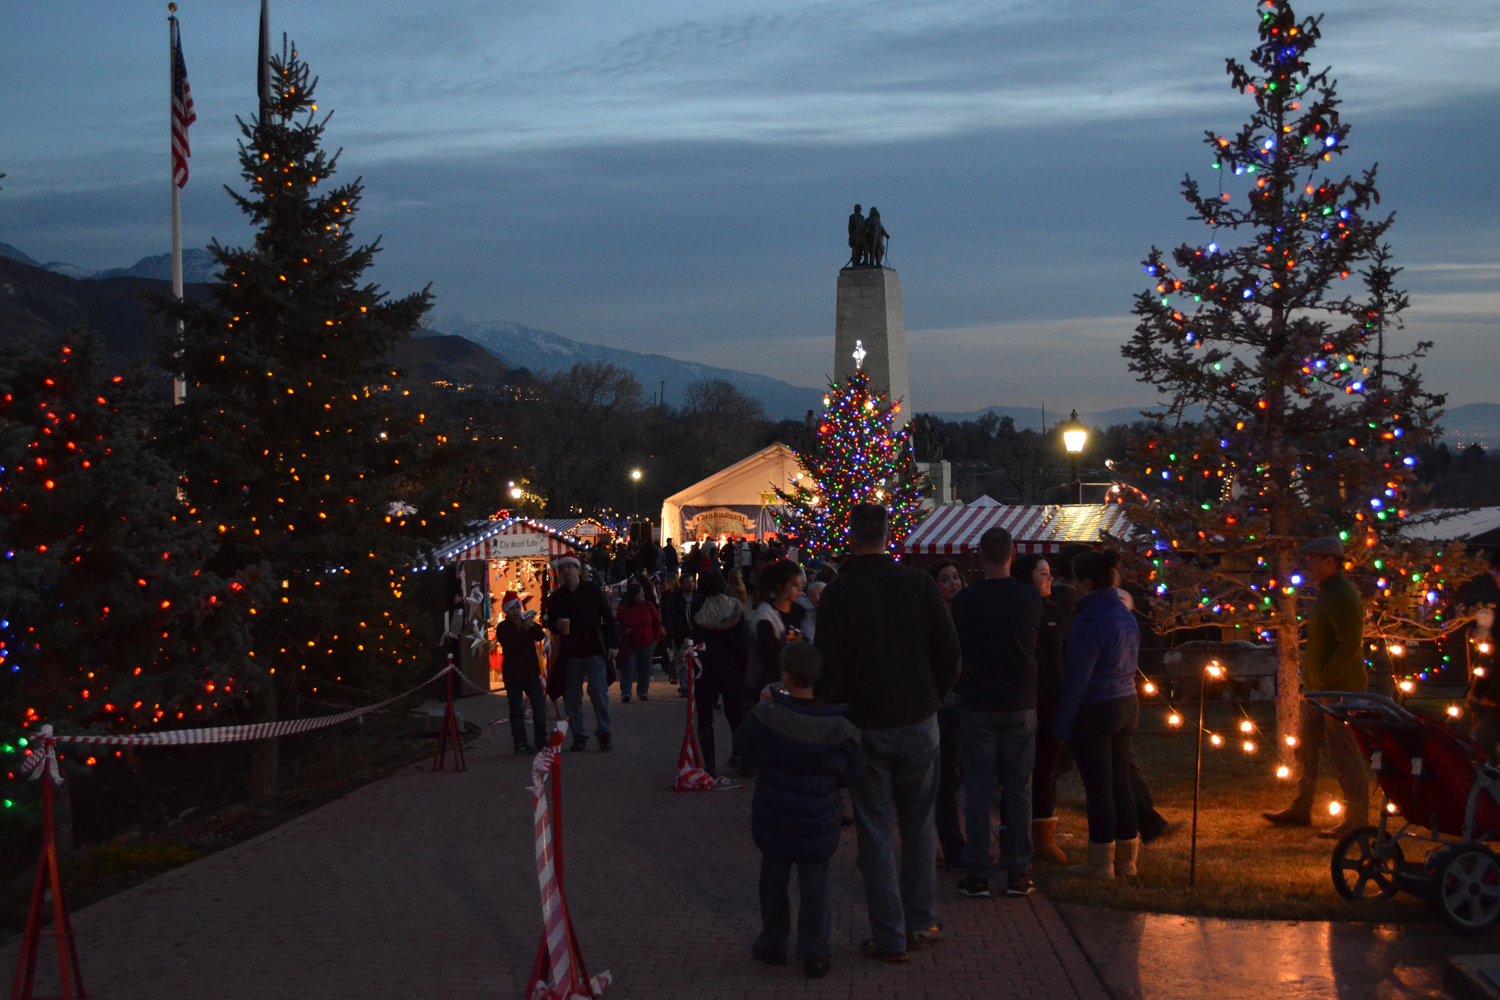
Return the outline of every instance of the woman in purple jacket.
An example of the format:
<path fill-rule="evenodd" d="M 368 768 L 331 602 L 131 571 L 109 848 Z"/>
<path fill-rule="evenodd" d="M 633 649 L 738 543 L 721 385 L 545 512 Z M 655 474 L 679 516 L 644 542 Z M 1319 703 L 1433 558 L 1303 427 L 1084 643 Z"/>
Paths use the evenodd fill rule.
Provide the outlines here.
<path fill-rule="evenodd" d="M 1118 594 L 1120 554 L 1110 550 L 1082 554 L 1073 559 L 1072 575 L 1081 594 L 1067 638 L 1064 676 L 1053 731 L 1057 739 L 1069 740 L 1086 792 L 1089 835 L 1088 862 L 1068 868 L 1068 874 L 1100 880 L 1135 876 L 1139 844 L 1137 812 L 1131 784 L 1132 740 L 1138 724 L 1139 710 L 1135 685 L 1139 644 L 1138 625 Z"/>

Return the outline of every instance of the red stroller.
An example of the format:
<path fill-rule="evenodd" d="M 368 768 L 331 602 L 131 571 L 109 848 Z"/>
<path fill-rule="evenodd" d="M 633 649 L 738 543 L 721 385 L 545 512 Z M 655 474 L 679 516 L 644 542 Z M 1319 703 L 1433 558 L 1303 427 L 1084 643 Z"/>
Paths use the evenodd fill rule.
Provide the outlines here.
<path fill-rule="evenodd" d="M 1383 795 L 1378 826 L 1364 826 L 1348 832 L 1335 847 L 1330 868 L 1336 890 L 1349 901 L 1388 897 L 1402 890 L 1427 901 L 1454 929 L 1475 934 L 1500 922 L 1500 858 L 1486 843 L 1500 839 L 1500 771 L 1490 765 L 1485 750 L 1438 719 L 1375 694 L 1344 692 L 1307 692 L 1309 698 L 1340 699 L 1334 703 L 1312 702 L 1332 718 L 1348 724 L 1375 772 Z M 1402 844 L 1414 853 L 1408 860 Z"/>

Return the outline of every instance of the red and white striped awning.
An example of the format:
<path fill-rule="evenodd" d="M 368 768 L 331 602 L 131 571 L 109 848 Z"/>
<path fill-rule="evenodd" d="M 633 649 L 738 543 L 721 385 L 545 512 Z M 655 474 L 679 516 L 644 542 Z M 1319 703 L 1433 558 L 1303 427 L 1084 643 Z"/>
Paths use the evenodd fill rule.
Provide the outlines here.
<path fill-rule="evenodd" d="M 910 554 L 955 555 L 977 549 L 980 536 L 991 527 L 1005 527 L 1011 534 L 1018 552 L 1057 553 L 1067 543 L 1098 544 L 1103 531 L 1119 536 L 1127 527 L 1123 506 L 1116 504 L 1092 505 L 981 505 L 938 507 L 904 541 L 903 550 Z"/>
<path fill-rule="evenodd" d="M 507 558 L 550 558 L 579 553 L 581 544 L 579 540 L 548 527 L 540 522 L 522 518 L 510 518 L 486 523 L 470 534 L 448 542 L 437 552 L 437 561 L 441 564 L 467 560 L 485 560 Z"/>

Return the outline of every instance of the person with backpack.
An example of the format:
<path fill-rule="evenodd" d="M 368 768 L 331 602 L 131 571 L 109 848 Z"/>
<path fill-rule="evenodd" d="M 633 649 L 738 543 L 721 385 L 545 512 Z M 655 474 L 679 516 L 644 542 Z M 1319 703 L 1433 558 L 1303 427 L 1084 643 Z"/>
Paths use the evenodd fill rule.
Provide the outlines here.
<path fill-rule="evenodd" d="M 694 681 L 694 700 L 699 741 L 708 774 L 717 777 L 714 735 L 714 709 L 722 700 L 722 711 L 732 733 L 737 732 L 744 715 L 744 691 L 749 633 L 745 620 L 745 608 L 741 602 L 726 595 L 725 577 L 716 567 L 709 567 L 698 574 L 698 588 L 701 605 L 693 615 L 690 640 L 705 647 L 697 654 L 702 668 L 701 673 Z"/>

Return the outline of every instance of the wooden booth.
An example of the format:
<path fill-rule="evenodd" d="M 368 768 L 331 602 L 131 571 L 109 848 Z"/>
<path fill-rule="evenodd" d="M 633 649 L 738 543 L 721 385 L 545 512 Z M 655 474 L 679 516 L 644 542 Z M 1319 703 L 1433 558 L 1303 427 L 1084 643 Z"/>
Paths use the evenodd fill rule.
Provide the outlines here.
<path fill-rule="evenodd" d="M 563 555 L 579 555 L 583 542 L 579 537 L 556 530 L 539 521 L 511 516 L 475 525 L 469 533 L 447 542 L 437 554 L 438 563 L 453 570 L 452 607 L 444 615 L 444 640 L 467 679 L 486 690 L 501 687 L 501 654 L 494 642 L 494 627 L 502 618 L 501 600 L 507 591 L 516 591 L 525 610 L 540 612 L 545 598 L 555 584 L 550 562 Z M 546 643 L 538 649 L 545 675 L 548 665 Z"/>

